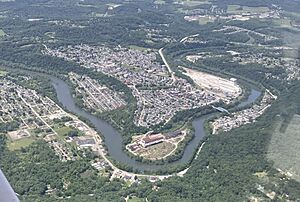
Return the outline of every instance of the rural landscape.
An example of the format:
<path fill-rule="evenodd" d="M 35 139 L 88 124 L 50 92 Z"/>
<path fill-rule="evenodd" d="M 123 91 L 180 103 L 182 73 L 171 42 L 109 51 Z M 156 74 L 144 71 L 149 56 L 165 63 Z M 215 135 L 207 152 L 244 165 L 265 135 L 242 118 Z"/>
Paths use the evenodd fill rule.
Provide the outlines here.
<path fill-rule="evenodd" d="M 300 0 L 294 0 L 127 0 L 0 0 L 0 168 L 4 175 L 0 180 L 5 188 L 0 194 L 0 200 L 7 201 L 124 201 L 128 202 L 157 201 L 248 201 L 252 202 L 269 201 L 300 201 L 300 132 Z"/>

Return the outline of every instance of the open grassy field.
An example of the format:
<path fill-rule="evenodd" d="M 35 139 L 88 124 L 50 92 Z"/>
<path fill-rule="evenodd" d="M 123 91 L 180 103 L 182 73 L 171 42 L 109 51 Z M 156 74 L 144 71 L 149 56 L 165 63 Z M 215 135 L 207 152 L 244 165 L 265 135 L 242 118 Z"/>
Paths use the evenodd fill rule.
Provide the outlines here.
<path fill-rule="evenodd" d="M 8 73 L 6 71 L 0 70 L 0 76 L 4 76 Z"/>
<path fill-rule="evenodd" d="M 210 22 L 214 22 L 214 20 L 208 17 L 202 17 L 201 19 L 200 17 L 198 21 L 200 25 L 204 25 Z"/>
<path fill-rule="evenodd" d="M 72 128 L 65 126 L 64 127 L 56 128 L 54 129 L 60 137 L 65 137 L 69 132 L 73 130 Z"/>
<path fill-rule="evenodd" d="M 152 146 L 150 146 L 144 149 L 142 149 L 139 151 L 139 155 L 143 156 L 144 158 L 151 159 L 161 159 L 165 157 L 165 156 L 169 154 L 174 150 L 176 146 L 174 144 L 167 142 L 163 142 Z"/>
<path fill-rule="evenodd" d="M 284 14 L 287 16 L 296 17 L 294 18 L 299 18 L 300 20 L 300 13 L 294 12 L 290 12 L 284 11 Z"/>
<path fill-rule="evenodd" d="M 22 147 L 26 147 L 28 146 L 35 141 L 35 138 L 33 137 L 27 137 L 29 138 L 25 138 L 18 140 L 14 141 L 10 141 L 8 142 L 8 146 L 9 150 L 11 150 L 12 151 L 21 149 Z"/>
<path fill-rule="evenodd" d="M 165 1 L 163 0 L 157 0 L 155 1 L 154 2 L 154 3 L 160 5 L 165 4 Z"/>
<path fill-rule="evenodd" d="M 300 182 L 300 125 L 300 115 L 295 115 L 292 119 L 284 132 L 280 132 L 279 129 L 282 123 L 279 123 L 272 136 L 269 146 L 267 155 L 268 159 L 274 162 L 274 167 L 280 169 L 288 174 L 292 174 L 292 178 Z"/>
<path fill-rule="evenodd" d="M 1 28 L 0 31 L 0 37 L 7 35 L 6 34 Z"/>
<path fill-rule="evenodd" d="M 194 6 L 198 6 L 204 4 L 211 4 L 211 2 L 207 0 L 180 0 L 182 1 L 177 1 L 183 4 L 185 6 L 193 7 Z"/>
<path fill-rule="evenodd" d="M 269 11 L 269 8 L 267 7 L 252 7 L 236 5 L 229 5 L 228 4 L 227 13 L 234 14 L 239 14 L 247 12 L 248 13 L 260 13 Z"/>
<path fill-rule="evenodd" d="M 128 46 L 132 49 L 138 50 L 141 51 L 151 51 L 151 49 L 147 48 L 134 45 L 132 45 Z"/>
<path fill-rule="evenodd" d="M 92 4 L 88 4 L 78 3 L 77 5 L 83 7 L 92 8 L 96 8 L 98 7 Z"/>
<path fill-rule="evenodd" d="M 289 19 L 284 19 L 280 18 L 282 19 L 277 19 L 273 20 L 274 24 L 277 26 L 285 28 L 291 28 L 292 27 L 291 22 L 291 20 Z"/>

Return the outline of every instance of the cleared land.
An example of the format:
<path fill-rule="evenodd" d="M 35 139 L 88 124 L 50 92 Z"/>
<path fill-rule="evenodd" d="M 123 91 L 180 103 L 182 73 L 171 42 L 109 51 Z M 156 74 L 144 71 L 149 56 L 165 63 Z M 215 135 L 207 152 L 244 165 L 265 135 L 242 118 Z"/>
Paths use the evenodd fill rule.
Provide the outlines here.
<path fill-rule="evenodd" d="M 213 19 L 208 16 L 203 17 L 199 18 L 198 22 L 200 23 L 198 24 L 204 25 L 210 22 L 214 22 L 214 19 Z"/>
<path fill-rule="evenodd" d="M 160 5 L 165 4 L 165 1 L 163 0 L 158 0 L 154 1 L 155 4 L 159 4 Z"/>
<path fill-rule="evenodd" d="M 274 20 L 273 21 L 277 27 L 278 26 L 282 27 L 291 28 L 292 27 L 291 22 L 291 20 L 289 19 L 284 19 L 283 18 Z"/>
<path fill-rule="evenodd" d="M 6 34 L 1 28 L 0 30 L 0 37 L 2 37 L 6 35 Z"/>
<path fill-rule="evenodd" d="M 145 157 L 143 158 L 152 159 L 160 159 L 165 157 L 171 154 L 176 147 L 175 145 L 169 142 L 163 142 L 146 148 L 144 148 L 139 151 L 139 155 Z"/>
<path fill-rule="evenodd" d="M 270 160 L 274 162 L 274 167 L 281 170 L 294 179 L 300 182 L 300 157 L 299 159 L 300 153 L 300 115 L 294 115 L 287 128 L 283 133 L 279 131 L 281 124 L 280 122 L 272 136 L 268 150 L 267 156 Z"/>
<path fill-rule="evenodd" d="M 54 129 L 57 133 L 59 136 L 64 137 L 68 135 L 68 133 L 72 131 L 73 129 L 69 127 L 65 126 L 62 127 Z"/>
<path fill-rule="evenodd" d="M 226 96 L 227 95 L 240 94 L 242 91 L 240 87 L 233 81 L 229 80 L 219 77 L 206 73 L 186 68 L 183 69 L 185 70 L 184 74 L 190 77 L 195 83 L 197 85 L 202 88 L 207 89 L 214 91 L 214 93 L 218 94 L 222 97 Z"/>
<path fill-rule="evenodd" d="M 188 6 L 192 7 L 197 6 L 204 4 L 210 4 L 212 3 L 207 0 L 201 0 L 197 1 L 193 0 L 180 0 L 182 1 L 177 1 L 183 4 L 184 6 Z"/>
<path fill-rule="evenodd" d="M 227 13 L 237 14 L 246 13 L 252 13 L 250 14 L 259 13 L 268 12 L 269 10 L 269 8 L 267 7 L 252 7 L 236 5 L 229 5 L 227 9 Z"/>
<path fill-rule="evenodd" d="M 29 138 L 25 138 L 14 141 L 10 141 L 8 142 L 8 146 L 9 150 L 11 150 L 12 151 L 21 149 L 23 146 L 23 148 L 28 146 L 35 141 L 35 138 L 33 137 L 27 137 Z"/>
<path fill-rule="evenodd" d="M 6 71 L 0 70 L 0 76 L 4 76 L 8 73 Z"/>

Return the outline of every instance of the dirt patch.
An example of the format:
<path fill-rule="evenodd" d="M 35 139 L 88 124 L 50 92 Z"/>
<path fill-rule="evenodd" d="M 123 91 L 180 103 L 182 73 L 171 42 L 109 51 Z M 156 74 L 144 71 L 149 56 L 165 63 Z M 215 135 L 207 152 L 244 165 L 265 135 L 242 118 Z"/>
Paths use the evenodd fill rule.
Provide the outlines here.
<path fill-rule="evenodd" d="M 30 134 L 28 130 L 24 129 L 20 130 L 9 132 L 8 133 L 9 138 L 13 141 L 14 141 L 25 138 L 30 137 Z"/>

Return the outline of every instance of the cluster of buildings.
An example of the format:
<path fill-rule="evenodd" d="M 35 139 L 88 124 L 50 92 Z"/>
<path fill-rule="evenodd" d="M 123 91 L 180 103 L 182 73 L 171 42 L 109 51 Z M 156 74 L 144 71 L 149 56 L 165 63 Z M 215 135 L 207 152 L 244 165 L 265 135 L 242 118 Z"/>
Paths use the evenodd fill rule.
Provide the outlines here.
<path fill-rule="evenodd" d="M 31 135 L 27 129 L 19 129 L 21 130 L 12 131 L 8 132 L 8 135 L 13 141 L 25 138 L 32 136 Z"/>
<path fill-rule="evenodd" d="M 276 46 L 274 47 L 270 47 L 266 48 L 267 52 L 265 53 L 261 51 L 259 52 L 255 51 L 255 52 L 244 51 L 240 52 L 234 51 L 233 50 L 227 51 L 222 54 L 219 54 L 211 52 L 200 52 L 196 54 L 186 56 L 186 60 L 193 63 L 197 62 L 199 60 L 205 60 L 205 59 L 226 57 L 230 56 L 232 61 L 236 62 L 242 65 L 251 64 L 260 64 L 262 67 L 270 69 L 277 68 L 283 69 L 282 74 L 279 75 L 266 72 L 265 75 L 267 79 L 288 80 L 286 81 L 295 80 L 299 80 L 300 78 L 299 59 L 296 58 L 289 55 L 284 55 L 285 51 L 296 51 L 292 47 L 282 46 L 278 47 Z M 271 55 L 269 54 L 271 49 Z"/>
<path fill-rule="evenodd" d="M 197 62 L 198 60 L 212 58 L 218 58 L 223 57 L 223 55 L 219 55 L 215 53 L 209 52 L 200 52 L 194 55 L 188 55 L 186 56 L 186 60 L 193 63 Z"/>
<path fill-rule="evenodd" d="M 18 85 L 8 78 L 0 80 L 0 121 L 6 123 L 16 120 L 19 124 L 19 128 L 14 131 L 10 131 L 8 134 L 12 141 L 16 141 L 23 138 L 27 138 L 31 136 L 36 136 L 44 139 L 51 146 L 62 161 L 72 160 L 76 160 L 76 156 L 73 151 L 70 143 L 74 141 L 78 148 L 79 149 L 90 148 L 96 152 L 100 151 L 104 153 L 104 150 L 101 144 L 101 139 L 94 130 L 89 127 L 84 123 L 75 117 L 67 113 L 62 109 L 53 101 L 47 97 L 41 95 L 34 90 L 28 89 Z M 58 131 L 60 124 L 78 131 L 81 131 L 82 136 L 73 138 L 67 137 L 63 139 Z"/>
<path fill-rule="evenodd" d="M 75 86 L 75 90 L 77 97 L 81 98 L 85 107 L 89 109 L 93 109 L 100 112 L 109 111 L 121 108 L 126 106 L 126 103 L 117 92 L 115 92 L 107 87 L 103 85 L 101 85 L 95 80 L 90 78 L 90 77 L 83 75 L 82 76 L 74 73 L 69 73 L 69 77 L 72 82 Z"/>
<path fill-rule="evenodd" d="M 67 136 L 65 139 L 68 143 L 75 142 L 77 146 L 77 150 L 90 149 L 96 153 L 97 154 L 100 149 L 102 153 L 106 153 L 102 145 L 101 144 L 102 141 L 95 130 L 92 129 L 80 120 L 73 120 L 65 123 L 63 124 L 66 126 L 77 130 L 81 132 L 81 134 L 85 134 L 83 135 L 78 135 L 73 137 L 71 136 Z"/>
<path fill-rule="evenodd" d="M 160 29 L 148 28 L 147 26 L 141 25 L 140 24 L 140 29 L 137 30 L 146 33 L 146 38 L 145 42 L 150 44 L 154 42 L 159 42 L 170 43 L 176 41 L 173 37 L 169 36 L 164 33 L 164 29 Z M 167 27 L 170 25 L 168 24 L 162 24 L 159 26 L 165 27 L 163 26 Z"/>
<path fill-rule="evenodd" d="M 77 159 L 79 150 L 83 151 L 83 157 L 85 157 L 86 148 L 98 156 L 91 164 L 94 168 L 100 171 L 104 170 L 108 170 L 109 174 L 111 180 L 117 178 L 134 183 L 135 182 L 139 182 L 141 178 L 149 179 L 152 182 L 172 176 L 163 176 L 139 175 L 119 169 L 112 164 L 106 156 L 106 151 L 102 144 L 102 140 L 96 131 L 80 120 L 76 117 L 67 113 L 49 98 L 41 95 L 34 90 L 31 90 L 15 84 L 14 82 L 9 79 L 0 79 L 0 122 L 9 122 L 16 119 L 20 124 L 19 128 L 15 131 L 12 131 L 8 134 L 14 142 L 23 138 L 27 138 L 33 135 L 44 139 L 55 152 L 62 161 L 75 160 Z M 57 131 L 58 127 L 68 127 L 81 132 L 79 136 L 61 136 Z"/>
<path fill-rule="evenodd" d="M 46 132 L 51 129 L 47 121 L 53 117 L 60 116 L 63 112 L 53 101 L 46 97 L 39 95 L 36 91 L 24 88 L 18 85 L 14 84 L 11 80 L 7 79 L 1 79 L 0 84 L 0 122 L 10 122 L 17 119 L 20 124 L 20 129 L 26 129 L 26 131 L 34 129 L 39 128 Z"/>
<path fill-rule="evenodd" d="M 218 132 L 222 131 L 226 132 L 232 130 L 233 128 L 237 128 L 243 125 L 254 122 L 254 121 L 264 113 L 266 109 L 270 107 L 273 100 L 275 100 L 277 97 L 267 90 L 266 91 L 262 99 L 259 104 L 255 104 L 251 107 L 241 111 L 235 112 L 229 115 L 223 116 L 212 121 L 211 126 L 212 124 L 213 132 L 211 133 L 215 134 L 220 133 Z"/>
<path fill-rule="evenodd" d="M 259 37 L 263 38 L 265 41 L 269 41 L 278 39 L 277 37 L 266 34 L 259 32 L 244 28 L 236 26 L 230 26 L 224 25 L 222 29 L 216 30 L 213 31 L 216 32 L 222 32 L 226 35 L 229 35 L 239 33 L 243 33 L 252 34 Z"/>
<path fill-rule="evenodd" d="M 212 93 L 207 89 L 203 90 L 195 87 L 186 80 L 181 78 L 172 77 L 166 66 L 157 62 L 156 53 L 149 51 L 144 51 L 119 47 L 111 48 L 100 46 L 77 45 L 75 46 L 69 46 L 52 49 L 45 47 L 43 53 L 53 56 L 63 58 L 67 60 L 74 61 L 86 68 L 91 68 L 95 70 L 111 76 L 119 80 L 132 89 L 132 92 L 137 101 L 137 109 L 135 112 L 134 123 L 138 126 L 150 127 L 162 123 L 168 122 L 178 111 L 196 108 L 203 106 L 209 103 L 218 102 L 220 98 Z M 89 90 L 92 85 L 84 87 Z M 81 79 L 78 83 L 83 83 Z M 87 81 L 91 80 L 84 77 Z"/>
<path fill-rule="evenodd" d="M 107 168 L 108 168 L 109 170 L 110 166 L 107 161 L 106 161 L 103 159 L 97 159 L 99 160 L 95 160 L 94 163 L 93 161 L 91 165 L 96 169 L 99 170 L 103 170 Z"/>
<path fill-rule="evenodd" d="M 183 67 L 180 67 L 184 70 L 183 74 L 184 74 L 191 78 L 195 84 L 196 85 L 200 88 L 210 93 L 213 97 L 217 98 L 227 104 L 234 102 L 237 98 L 241 95 L 242 91 L 241 87 L 238 85 L 237 80 L 236 78 L 229 78 L 231 79 L 224 78 L 210 74 L 187 68 Z M 213 102 L 209 103 L 206 104 L 212 104 Z"/>
<path fill-rule="evenodd" d="M 94 153 L 97 157 L 90 163 L 96 170 L 107 170 L 111 180 L 117 178 L 132 182 L 139 182 L 141 177 L 154 182 L 171 176 L 172 175 L 160 176 L 144 175 L 131 173 L 120 169 L 114 166 L 106 156 L 106 151 L 102 144 L 102 140 L 96 131 L 80 120 L 76 117 L 66 112 L 53 101 L 47 97 L 41 95 L 34 90 L 28 89 L 16 84 L 8 78 L 4 78 L 0 80 L 0 122 L 7 123 L 14 120 L 20 123 L 19 127 L 16 131 L 11 131 L 7 134 L 11 137 L 12 141 L 17 141 L 23 138 L 27 138 L 34 135 L 37 138 L 43 138 L 55 152 L 62 161 L 77 160 L 79 152 L 77 151 L 82 150 L 80 157 L 85 157 L 85 151 L 88 150 Z M 59 134 L 58 129 L 64 126 L 81 132 L 74 136 L 67 134 Z"/>
<path fill-rule="evenodd" d="M 233 55 L 233 61 L 237 62 L 241 64 L 261 64 L 263 67 L 268 68 L 281 68 L 283 69 L 285 73 L 284 77 L 279 78 L 277 75 L 274 75 L 266 73 L 266 78 L 283 79 L 288 81 L 291 80 L 300 79 L 299 59 L 286 57 L 283 57 L 279 55 L 277 57 L 275 56 L 271 56 L 265 55 L 262 53 L 237 53 Z"/>
<path fill-rule="evenodd" d="M 194 87 L 184 79 L 178 79 L 170 88 L 163 89 L 159 89 L 151 90 L 153 89 L 141 90 L 133 90 L 133 94 L 137 99 L 138 107 L 135 112 L 135 116 L 134 123 L 139 126 L 150 127 L 161 123 L 165 123 L 169 121 L 177 112 L 184 110 L 198 108 L 212 102 L 217 102 L 218 98 L 212 94 L 208 92 Z"/>
<path fill-rule="evenodd" d="M 61 160 L 73 160 L 73 153 L 70 148 L 66 147 L 65 143 L 58 140 L 57 135 L 53 127 L 53 119 L 61 117 L 66 116 L 66 113 L 55 103 L 47 97 L 42 96 L 33 90 L 27 89 L 15 84 L 9 79 L 2 79 L 0 82 L 0 103 L 4 104 L 1 105 L 0 120 L 4 122 L 9 122 L 13 120 L 17 120 L 20 125 L 18 130 L 10 132 L 8 135 L 12 137 L 16 136 L 19 138 L 11 138 L 15 140 L 28 137 L 34 134 L 40 137 L 44 137 L 49 143 L 53 148 Z"/>
<path fill-rule="evenodd" d="M 155 150 L 152 151 L 151 146 L 153 146 L 161 143 L 166 142 L 173 144 L 176 148 L 176 146 L 179 142 L 183 140 L 186 134 L 186 131 L 176 131 L 164 134 L 159 133 L 154 135 L 151 131 L 147 133 L 146 134 L 133 137 L 133 139 L 132 143 L 128 144 L 126 147 L 131 153 L 138 156 L 142 156 L 142 153 L 149 152 L 158 152 Z M 156 160 L 162 157 L 158 156 L 157 156 Z"/>
<path fill-rule="evenodd" d="M 258 10 L 261 8 L 259 7 L 257 8 L 257 12 L 255 7 L 245 7 L 234 5 L 230 6 L 235 8 L 235 10 L 227 9 L 227 11 L 216 6 L 212 6 L 208 9 L 194 9 L 186 13 L 187 14 L 184 18 L 185 20 L 190 21 L 198 21 L 204 18 L 205 19 L 209 19 L 210 21 L 221 20 L 233 20 L 246 21 L 252 19 L 276 19 L 280 18 L 281 14 L 281 8 L 275 5 L 272 6 L 272 8 L 267 8 L 263 10 Z"/>

